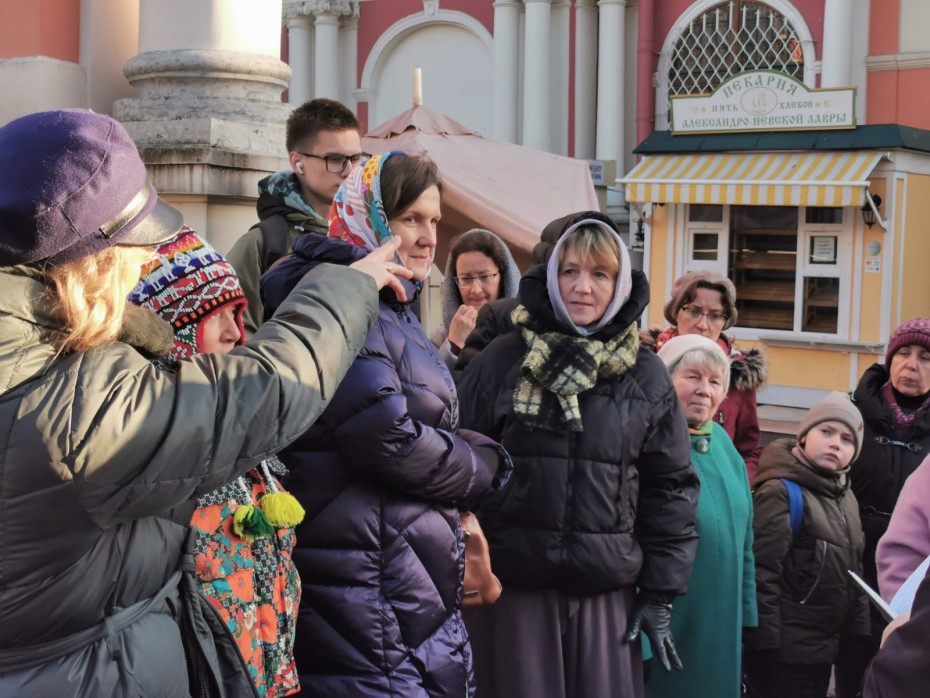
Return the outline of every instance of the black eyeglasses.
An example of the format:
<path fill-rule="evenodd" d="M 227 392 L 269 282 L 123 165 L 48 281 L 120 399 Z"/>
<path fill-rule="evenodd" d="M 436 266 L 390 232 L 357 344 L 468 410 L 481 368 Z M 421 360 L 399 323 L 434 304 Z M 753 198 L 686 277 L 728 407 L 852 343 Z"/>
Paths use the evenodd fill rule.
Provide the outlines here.
<path fill-rule="evenodd" d="M 355 166 L 362 165 L 373 156 L 369 153 L 363 152 L 348 156 L 342 155 L 331 155 L 321 156 L 300 151 L 293 151 L 305 157 L 323 160 L 328 173 L 339 174 L 343 172 L 350 162 Z"/>
<path fill-rule="evenodd" d="M 706 317 L 709 323 L 716 325 L 725 323 L 728 318 L 728 316 L 724 314 L 713 312 L 705 312 L 700 308 L 693 306 L 683 306 L 680 311 L 683 312 L 693 321 L 699 321 L 702 316 Z"/>
<path fill-rule="evenodd" d="M 456 284 L 461 288 L 467 288 L 477 281 L 482 288 L 490 286 L 491 280 L 499 276 L 499 272 L 497 273 L 491 273 L 474 276 L 458 276 L 454 277 Z"/>

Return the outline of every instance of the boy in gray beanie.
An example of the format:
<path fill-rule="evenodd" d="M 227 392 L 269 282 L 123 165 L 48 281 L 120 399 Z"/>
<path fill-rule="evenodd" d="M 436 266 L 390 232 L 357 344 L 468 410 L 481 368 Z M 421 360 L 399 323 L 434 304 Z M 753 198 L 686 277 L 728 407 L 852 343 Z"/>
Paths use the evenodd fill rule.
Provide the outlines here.
<path fill-rule="evenodd" d="M 847 395 L 833 391 L 812 407 L 800 423 L 797 438 L 777 439 L 764 449 L 753 484 L 753 522 L 759 626 L 745 633 L 747 683 L 754 698 L 826 695 L 833 664 L 837 657 L 840 640 L 869 635 L 868 602 L 851 581 L 848 569 L 861 574 L 864 543 L 857 502 L 849 484 L 849 465 L 859 454 L 863 437 L 863 418 Z"/>

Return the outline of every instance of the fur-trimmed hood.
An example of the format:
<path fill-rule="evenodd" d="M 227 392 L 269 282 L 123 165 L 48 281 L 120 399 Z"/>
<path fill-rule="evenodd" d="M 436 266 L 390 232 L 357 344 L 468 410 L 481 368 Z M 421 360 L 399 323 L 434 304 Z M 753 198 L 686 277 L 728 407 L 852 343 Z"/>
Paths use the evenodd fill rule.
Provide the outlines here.
<path fill-rule="evenodd" d="M 736 349 L 731 338 L 721 334 L 721 338 L 727 347 L 727 353 L 730 359 L 730 388 L 743 392 L 756 392 L 764 386 L 767 381 L 768 375 L 767 357 L 761 349 L 751 349 L 746 352 Z M 665 329 L 654 327 L 640 329 L 640 340 L 642 345 L 656 351 L 658 337 Z"/>

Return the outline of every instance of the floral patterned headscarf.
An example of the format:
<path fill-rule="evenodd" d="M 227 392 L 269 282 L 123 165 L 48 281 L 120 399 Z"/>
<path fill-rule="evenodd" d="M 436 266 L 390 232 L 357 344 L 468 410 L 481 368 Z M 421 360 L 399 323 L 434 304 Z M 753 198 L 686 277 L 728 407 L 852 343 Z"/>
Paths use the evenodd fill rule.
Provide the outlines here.
<path fill-rule="evenodd" d="M 380 186 L 381 174 L 385 160 L 394 155 L 405 155 L 399 151 L 391 151 L 386 153 L 372 157 L 361 167 L 354 170 L 343 182 L 335 196 L 329 217 L 329 237 L 337 237 L 368 250 L 373 250 L 392 236 L 384 209 Z"/>

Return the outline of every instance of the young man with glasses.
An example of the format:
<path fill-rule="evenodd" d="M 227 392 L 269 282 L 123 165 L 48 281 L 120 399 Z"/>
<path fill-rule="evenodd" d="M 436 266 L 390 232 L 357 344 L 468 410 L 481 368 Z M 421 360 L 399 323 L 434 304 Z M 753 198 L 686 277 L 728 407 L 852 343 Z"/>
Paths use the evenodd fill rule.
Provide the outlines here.
<path fill-rule="evenodd" d="M 290 167 L 260 180 L 257 209 L 260 221 L 238 240 L 226 257 L 236 270 L 249 304 L 243 318 L 246 334 L 251 335 L 264 320 L 264 310 L 259 291 L 259 282 L 262 275 L 277 259 L 288 253 L 297 237 L 306 233 L 326 234 L 328 229 L 328 214 L 335 194 L 346 177 L 371 156 L 362 152 L 358 120 L 349 109 L 337 101 L 321 98 L 306 102 L 291 113 L 286 124 L 286 143 Z"/>

